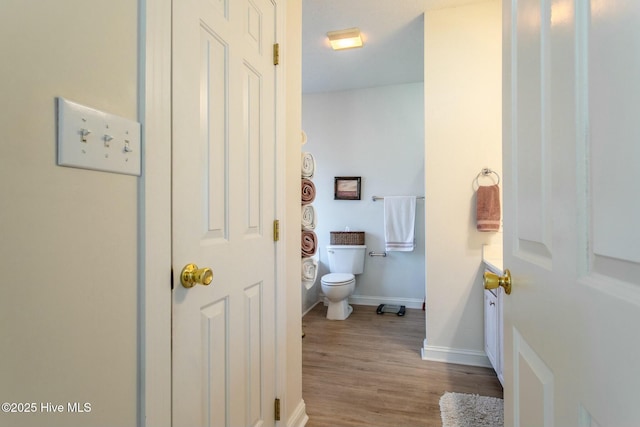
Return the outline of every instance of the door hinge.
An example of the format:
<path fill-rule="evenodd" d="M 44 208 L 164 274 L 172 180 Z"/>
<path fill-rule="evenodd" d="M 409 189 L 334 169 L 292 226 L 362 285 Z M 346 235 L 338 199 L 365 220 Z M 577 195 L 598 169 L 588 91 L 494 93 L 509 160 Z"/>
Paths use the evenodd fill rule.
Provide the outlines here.
<path fill-rule="evenodd" d="M 279 234 L 280 230 L 279 229 L 279 220 L 275 219 L 273 223 L 273 238 L 274 242 L 280 241 L 279 240 Z"/>
<path fill-rule="evenodd" d="M 175 289 L 174 288 L 174 272 L 172 267 L 171 269 L 171 281 L 170 279 L 171 290 Z"/>
<path fill-rule="evenodd" d="M 274 417 L 275 421 L 280 421 L 281 414 L 280 413 L 280 399 L 278 398 L 276 398 L 274 402 Z"/>
<path fill-rule="evenodd" d="M 277 43 L 276 42 L 273 46 L 273 64 L 275 65 L 279 65 L 279 44 Z"/>

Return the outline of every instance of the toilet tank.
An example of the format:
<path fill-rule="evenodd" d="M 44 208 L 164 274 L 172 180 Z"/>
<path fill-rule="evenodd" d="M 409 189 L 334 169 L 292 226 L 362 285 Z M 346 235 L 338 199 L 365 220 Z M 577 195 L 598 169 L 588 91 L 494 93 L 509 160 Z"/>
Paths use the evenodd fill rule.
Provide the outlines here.
<path fill-rule="evenodd" d="M 326 247 L 328 256 L 330 272 L 333 273 L 344 273 L 359 274 L 363 273 L 366 247 L 365 245 L 330 245 Z"/>

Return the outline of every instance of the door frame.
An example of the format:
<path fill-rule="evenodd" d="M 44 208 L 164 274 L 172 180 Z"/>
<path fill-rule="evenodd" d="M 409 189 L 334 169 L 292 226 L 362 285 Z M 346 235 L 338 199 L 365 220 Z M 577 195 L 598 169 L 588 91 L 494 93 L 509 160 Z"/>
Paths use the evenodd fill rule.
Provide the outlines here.
<path fill-rule="evenodd" d="M 139 270 L 138 315 L 138 426 L 171 427 L 171 314 L 172 304 L 171 277 L 171 63 L 171 0 L 139 0 L 139 117 L 142 124 L 142 171 L 138 189 Z"/>
<path fill-rule="evenodd" d="M 138 30 L 139 34 L 138 116 L 142 126 L 142 173 L 138 185 L 138 420 L 138 426 L 170 427 L 172 402 L 171 357 L 172 298 L 171 281 L 172 274 L 171 213 L 171 117 L 171 34 L 172 0 L 139 0 Z M 287 306 L 275 309 L 276 355 L 276 393 L 282 400 L 286 394 L 287 307 L 294 303 L 286 298 L 286 281 L 288 266 L 285 259 L 287 239 L 282 239 L 276 250 L 276 298 L 276 308 L 283 303 Z M 285 100 L 287 94 L 284 68 L 276 70 L 276 159 L 277 165 L 285 165 L 287 127 Z M 276 216 L 284 220 L 286 206 L 285 167 L 278 167 L 276 173 Z M 287 1 L 276 1 L 276 39 L 282 46 L 286 37 L 284 16 L 287 8 Z M 283 406 L 283 413 L 287 414 L 287 408 Z"/>

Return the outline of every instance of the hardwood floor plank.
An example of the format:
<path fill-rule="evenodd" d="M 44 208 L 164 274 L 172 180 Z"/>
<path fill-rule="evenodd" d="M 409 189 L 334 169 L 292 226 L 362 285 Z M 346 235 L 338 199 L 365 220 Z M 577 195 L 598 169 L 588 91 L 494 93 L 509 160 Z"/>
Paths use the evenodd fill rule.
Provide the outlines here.
<path fill-rule="evenodd" d="M 426 361 L 421 360 L 420 350 L 425 334 L 425 318 L 423 310 L 407 309 L 404 318 L 388 313 L 377 315 L 375 306 L 354 306 L 354 313 L 346 321 L 330 321 L 326 319 L 326 308 L 320 303 L 303 318 L 303 395 L 309 420 L 306 427 L 441 427 L 439 400 L 445 391 L 477 394 L 502 398 L 502 388 L 493 369 Z"/>

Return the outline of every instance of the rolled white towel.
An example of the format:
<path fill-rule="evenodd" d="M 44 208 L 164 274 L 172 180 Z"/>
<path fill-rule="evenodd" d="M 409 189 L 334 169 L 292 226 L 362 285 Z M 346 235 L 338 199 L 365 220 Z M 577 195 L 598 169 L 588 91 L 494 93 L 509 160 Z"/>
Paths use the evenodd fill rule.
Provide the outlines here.
<path fill-rule="evenodd" d="M 317 279 L 318 269 L 318 262 L 315 256 L 308 258 L 302 258 L 302 283 L 308 291 L 315 283 Z"/>
<path fill-rule="evenodd" d="M 316 213 L 314 207 L 310 204 L 302 206 L 302 230 L 314 230 L 316 226 Z"/>
<path fill-rule="evenodd" d="M 307 152 L 302 152 L 302 165 L 301 174 L 302 178 L 313 178 L 315 171 L 316 166 L 314 157 L 311 153 Z"/>

